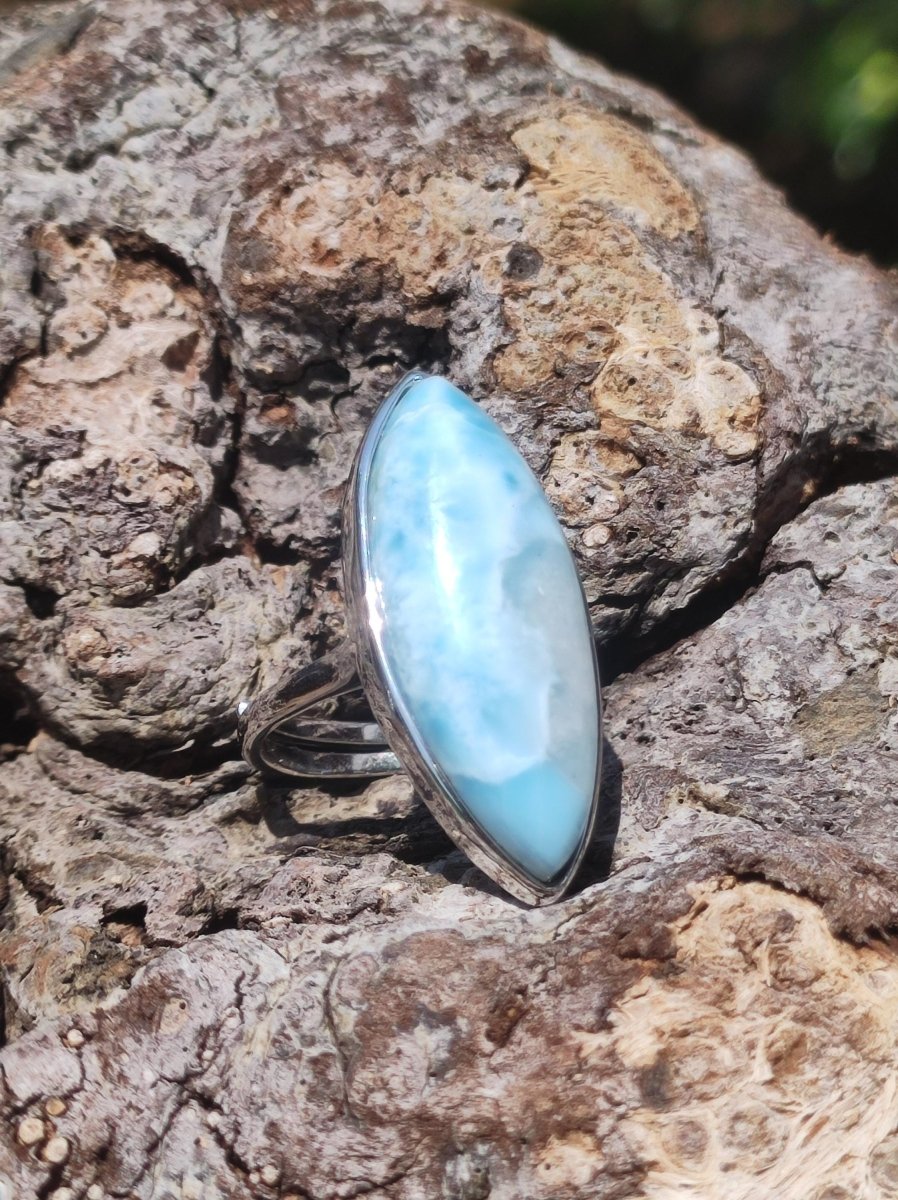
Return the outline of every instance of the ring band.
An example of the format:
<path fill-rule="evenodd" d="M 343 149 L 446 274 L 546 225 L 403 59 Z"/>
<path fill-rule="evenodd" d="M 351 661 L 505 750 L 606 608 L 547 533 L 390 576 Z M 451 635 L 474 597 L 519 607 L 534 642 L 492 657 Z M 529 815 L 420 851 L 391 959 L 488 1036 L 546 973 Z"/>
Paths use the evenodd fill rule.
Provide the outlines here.
<path fill-rule="evenodd" d="M 342 719 L 316 711 L 344 697 L 363 695 L 354 655 L 345 641 L 337 650 L 286 676 L 274 687 L 259 695 L 241 715 L 240 731 L 244 756 L 251 765 L 261 772 L 302 779 L 365 779 L 401 772 L 402 767 L 396 755 L 389 749 L 379 725 L 372 720 Z"/>
<path fill-rule="evenodd" d="M 317 661 L 289 674 L 242 709 L 238 725 L 245 758 L 260 771 L 292 778 L 368 779 L 404 770 L 445 831 L 483 871 L 514 896 L 531 904 L 551 903 L 566 891 L 589 844 L 598 806 L 601 763 L 601 695 L 595 649 L 586 601 L 570 548 L 535 476 L 506 436 L 479 406 L 443 378 L 413 372 L 400 381 L 379 408 L 357 452 L 344 504 L 342 546 L 348 641 Z"/>

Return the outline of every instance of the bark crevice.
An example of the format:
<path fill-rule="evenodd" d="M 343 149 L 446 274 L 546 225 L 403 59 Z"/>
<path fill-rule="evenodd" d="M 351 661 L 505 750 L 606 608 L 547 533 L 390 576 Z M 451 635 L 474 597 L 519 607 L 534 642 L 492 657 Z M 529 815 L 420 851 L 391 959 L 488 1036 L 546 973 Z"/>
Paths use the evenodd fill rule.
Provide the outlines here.
<path fill-rule="evenodd" d="M 206 1194 L 219 1200 L 374 1193 L 386 1200 L 569 1200 L 701 1195 L 887 1199 L 895 1140 L 882 1101 L 898 1080 L 898 973 L 887 950 L 898 919 L 893 763 L 898 743 L 898 347 L 895 342 L 896 280 L 818 238 L 747 163 L 657 96 L 500 15 L 437 0 L 348 0 L 93 0 L 90 11 L 56 0 L 10 13 L 0 34 L 6 172 L 0 192 L 0 560 L 0 695 L 10 719 L 3 750 L 1 966 L 6 1042 L 0 1049 L 0 1178 L 17 1196 Z M 539 473 L 580 564 L 607 685 L 603 798 L 594 844 L 571 896 L 553 910 L 512 904 L 452 847 L 401 777 L 360 786 L 282 787 L 252 778 L 235 741 L 236 702 L 334 645 L 343 632 L 338 517 L 352 458 L 380 400 L 409 368 L 443 372 L 485 406 Z"/>

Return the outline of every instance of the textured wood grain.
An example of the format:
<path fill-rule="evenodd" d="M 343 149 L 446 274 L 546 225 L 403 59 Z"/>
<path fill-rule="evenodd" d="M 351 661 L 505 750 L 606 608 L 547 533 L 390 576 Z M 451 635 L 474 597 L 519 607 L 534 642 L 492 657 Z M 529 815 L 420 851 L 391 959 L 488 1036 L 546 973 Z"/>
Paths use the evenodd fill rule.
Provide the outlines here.
<path fill-rule="evenodd" d="M 0 808 L 5 922 L 0 940 L 7 1045 L 0 1052 L 0 1173 L 17 1196 L 445 1200 L 699 1200 L 883 1200 L 898 1193 L 898 836 L 894 822 L 898 760 L 898 287 L 894 278 L 820 240 L 746 162 L 656 95 L 500 16 L 416 0 L 50 2 L 17 7 L 0 26 L 0 388 L 0 693 L 8 710 Z M 441 369 L 485 404 L 540 474 L 581 564 L 609 687 L 604 819 L 586 870 L 568 901 L 534 913 L 507 901 L 454 851 L 400 779 L 333 793 L 262 786 L 240 762 L 234 734 L 236 701 L 341 636 L 338 512 L 353 450 L 379 399 L 408 367 Z"/>

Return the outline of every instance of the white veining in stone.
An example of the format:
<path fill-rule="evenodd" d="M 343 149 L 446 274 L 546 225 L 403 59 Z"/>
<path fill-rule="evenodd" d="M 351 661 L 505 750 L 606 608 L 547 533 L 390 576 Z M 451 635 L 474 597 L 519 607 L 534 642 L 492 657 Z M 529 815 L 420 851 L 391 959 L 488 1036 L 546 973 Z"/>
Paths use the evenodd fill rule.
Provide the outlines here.
<path fill-rule="evenodd" d="M 574 564 L 562 531 L 534 475 L 496 424 L 462 393 L 442 378 L 427 378 L 410 387 L 384 424 L 372 460 L 366 499 L 370 615 L 378 622 L 385 664 L 409 725 L 451 782 L 461 806 L 514 863 L 545 883 L 562 873 L 580 845 L 590 817 L 599 745 L 599 709 L 588 616 Z"/>

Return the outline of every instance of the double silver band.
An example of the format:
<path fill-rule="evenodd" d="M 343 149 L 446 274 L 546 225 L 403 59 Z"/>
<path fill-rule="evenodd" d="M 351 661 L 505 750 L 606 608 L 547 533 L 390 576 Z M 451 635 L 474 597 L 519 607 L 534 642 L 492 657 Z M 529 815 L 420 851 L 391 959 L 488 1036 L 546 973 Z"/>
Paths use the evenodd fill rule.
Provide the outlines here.
<path fill-rule="evenodd" d="M 260 772 L 308 780 L 374 778 L 402 771 L 398 758 L 388 747 L 380 726 L 371 718 L 337 716 L 340 701 L 361 701 L 365 694 L 358 674 L 355 652 L 347 642 L 324 657 L 292 673 L 255 698 L 241 713 L 238 726 L 244 757 Z"/>

